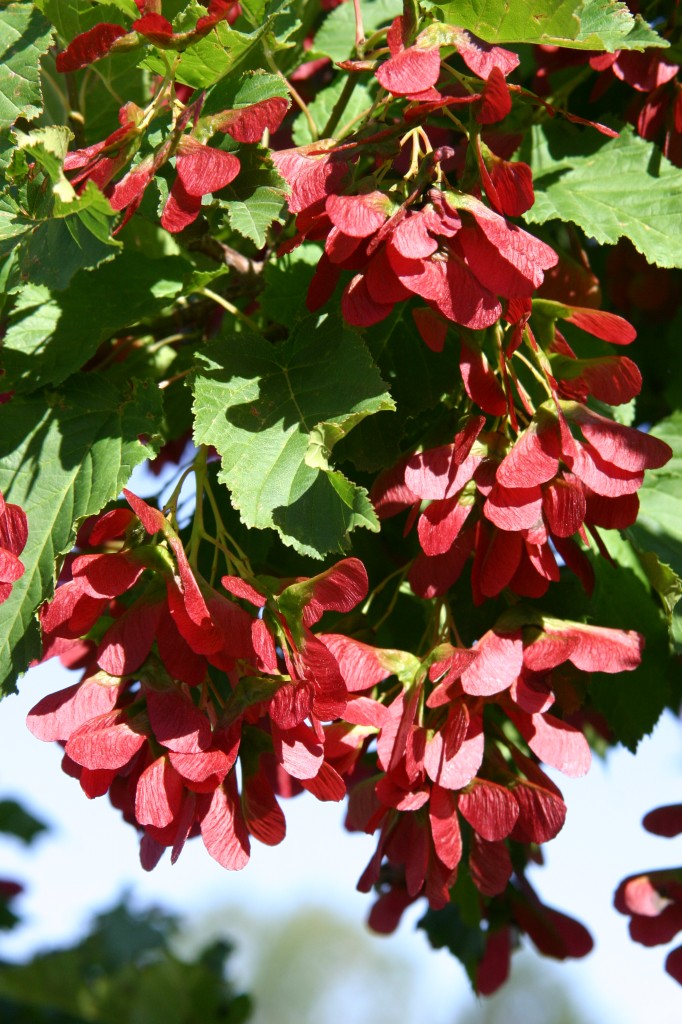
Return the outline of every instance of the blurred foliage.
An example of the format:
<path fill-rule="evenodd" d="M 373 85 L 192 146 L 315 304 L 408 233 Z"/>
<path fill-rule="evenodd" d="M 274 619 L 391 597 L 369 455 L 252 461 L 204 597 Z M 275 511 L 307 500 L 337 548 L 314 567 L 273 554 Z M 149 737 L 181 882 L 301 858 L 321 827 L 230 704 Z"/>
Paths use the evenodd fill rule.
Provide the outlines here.
<path fill-rule="evenodd" d="M 28 845 L 42 832 L 46 830 L 46 825 L 25 810 L 17 801 L 10 799 L 2 799 L 0 803 L 0 833 L 11 835 L 19 839 Z"/>
<path fill-rule="evenodd" d="M 30 845 L 36 837 L 46 829 L 46 825 L 28 812 L 16 801 L 12 799 L 2 799 L 0 803 L 0 834 L 12 836 L 26 845 Z M 8 931 L 15 927 L 20 920 L 13 910 L 11 905 L 13 901 L 23 890 L 23 886 L 18 882 L 12 879 L 0 878 L 0 930 Z"/>
<path fill-rule="evenodd" d="M 180 940 L 183 950 L 193 950 L 209 936 L 218 938 L 227 933 L 239 936 L 238 950 L 241 974 L 254 1002 L 253 1014 L 248 1024 L 411 1024 L 423 1019 L 414 967 L 398 940 L 377 937 L 360 925 L 326 907 L 307 906 L 288 914 L 274 909 L 267 917 L 227 908 L 192 923 Z"/>
<path fill-rule="evenodd" d="M 204 949 L 190 962 L 178 958 L 170 948 L 178 926 L 173 918 L 156 910 L 134 911 L 123 903 L 96 918 L 89 934 L 75 946 L 37 954 L 26 964 L 0 963 L 0 1020 L 5 1024 L 123 1024 L 240 1024 L 250 1017 L 251 1002 L 248 996 L 236 993 L 225 975 L 225 964 L 232 948 L 227 942 L 216 942 Z"/>

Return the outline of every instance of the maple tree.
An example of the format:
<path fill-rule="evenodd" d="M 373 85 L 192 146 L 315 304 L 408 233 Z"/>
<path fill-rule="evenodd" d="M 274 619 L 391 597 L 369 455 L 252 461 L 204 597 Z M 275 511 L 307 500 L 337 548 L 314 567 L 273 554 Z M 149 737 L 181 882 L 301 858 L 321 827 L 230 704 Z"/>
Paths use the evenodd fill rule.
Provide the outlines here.
<path fill-rule="evenodd" d="M 347 828 L 377 835 L 376 851 L 357 885 L 376 896 L 368 920 L 377 931 L 392 931 L 409 903 L 426 898 L 422 929 L 461 959 L 477 991 L 490 994 L 508 977 L 510 954 L 523 933 L 548 957 L 582 956 L 592 947 L 587 928 L 537 897 L 526 874 L 563 825 L 568 808 L 542 764 L 574 777 L 587 774 L 593 749 L 636 744 L 680 698 L 681 387 L 676 352 L 682 260 L 682 17 L 677 4 L 581 0 L 512 5 L 471 0 L 244 0 L 109 0 L 35 0 L 2 7 L 0 35 L 10 55 L 0 72 L 0 275 L 3 284 L 0 497 L 0 675 L 7 694 L 30 664 L 56 656 L 79 677 L 35 706 L 27 722 L 36 737 L 64 745 L 63 768 L 90 798 L 105 795 L 139 833 L 145 870 L 195 836 L 227 870 L 246 867 L 252 839 L 274 846 L 285 838 L 284 802 L 304 790 L 323 802 L 348 800 Z M 626 879 L 615 894 L 638 942 L 667 942 L 682 927 L 679 868 Z M 163 505 L 139 498 L 129 477 L 146 460 L 152 473 L 176 465 L 174 489 Z M 679 809 L 654 812 L 646 826 L 667 836 L 680 832 Z M 680 949 L 667 959 L 668 971 L 682 983 Z"/>

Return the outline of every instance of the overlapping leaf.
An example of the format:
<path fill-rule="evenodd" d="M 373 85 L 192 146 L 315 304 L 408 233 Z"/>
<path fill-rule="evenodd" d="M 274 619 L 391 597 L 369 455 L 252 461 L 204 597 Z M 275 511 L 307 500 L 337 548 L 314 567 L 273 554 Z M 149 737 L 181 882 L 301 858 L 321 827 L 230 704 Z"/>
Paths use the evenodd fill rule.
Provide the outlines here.
<path fill-rule="evenodd" d="M 584 140 L 568 132 L 566 126 L 551 125 L 533 130 L 530 160 L 534 175 L 535 205 L 524 215 L 527 222 L 539 224 L 556 219 L 575 223 L 599 243 L 615 244 L 620 237 L 626 236 L 649 261 L 663 267 L 682 267 L 682 171 L 665 159 L 655 145 L 644 140 L 626 128 L 619 137 L 608 141 L 594 149 L 595 138 Z M 585 144 L 593 151 L 581 152 Z"/>
<path fill-rule="evenodd" d="M 435 353 L 425 345 L 417 332 L 408 308 L 400 304 L 387 319 L 367 330 L 366 340 L 384 378 L 388 382 L 397 407 L 395 415 L 390 418 L 382 416 L 368 418 L 339 445 L 338 456 L 349 460 L 359 469 L 377 472 L 395 463 L 406 446 L 402 436 L 420 415 L 432 426 L 440 416 L 447 415 L 442 403 L 443 394 L 457 387 L 458 375 L 456 359 L 448 341 L 445 353 Z"/>
<path fill-rule="evenodd" d="M 314 243 L 303 243 L 290 253 L 281 255 L 277 260 L 267 262 L 263 270 L 265 286 L 262 294 L 259 298 L 261 308 L 265 315 L 277 323 L 291 326 L 301 315 L 301 296 L 306 294 L 314 269 L 320 258 L 319 246 Z"/>
<path fill-rule="evenodd" d="M 67 288 L 74 274 L 83 269 L 92 269 L 104 261 L 117 255 L 121 245 L 111 238 L 110 231 L 114 213 L 105 197 L 91 182 L 81 195 L 53 210 L 53 216 L 34 220 L 27 217 L 8 199 L 0 203 L 0 253 L 6 252 L 20 243 L 20 264 L 22 275 L 34 283 L 58 291 Z"/>
<path fill-rule="evenodd" d="M 261 249 L 265 244 L 267 231 L 274 222 L 280 219 L 289 189 L 270 161 L 267 153 L 258 147 L 240 152 L 241 169 L 237 178 L 225 192 L 230 197 L 220 203 L 227 211 L 231 228 L 245 237 L 251 239 Z"/>
<path fill-rule="evenodd" d="M 287 30 L 295 26 L 285 24 L 293 0 L 270 0 L 263 12 L 263 16 L 252 32 L 244 32 L 230 26 L 224 21 L 217 24 L 214 30 L 187 48 L 184 52 L 176 70 L 176 81 L 198 88 L 204 89 L 214 85 L 227 74 L 242 68 L 256 67 L 264 62 L 262 57 L 255 59 L 262 42 L 269 36 L 274 50 L 284 43 Z M 193 27 L 198 17 L 206 14 L 202 6 L 193 1 L 187 8 L 174 27 L 184 30 Z M 166 74 L 166 69 L 162 59 L 152 51 L 144 60 L 143 65 L 158 74 Z"/>
<path fill-rule="evenodd" d="M 25 215 L 20 206 L 10 196 L 0 196 L 0 258 L 3 258 L 29 234 L 33 227 L 33 221 Z"/>
<path fill-rule="evenodd" d="M 42 94 L 40 84 L 40 59 L 50 46 L 54 33 L 53 29 L 40 12 L 31 4 L 17 2 L 5 6 L 0 12 L 0 129 L 8 127 L 16 122 L 19 117 L 33 119 L 42 112 Z"/>
<path fill-rule="evenodd" d="M 65 291 L 54 293 L 43 285 L 27 285 L 19 295 L 9 321 L 1 358 L 5 371 L 4 384 L 17 390 L 31 391 L 48 384 L 59 383 L 82 366 L 95 352 L 99 344 L 116 331 L 157 313 L 180 292 L 189 264 L 180 257 L 166 257 L 162 260 L 152 260 L 133 251 L 125 251 L 112 263 L 103 264 L 96 272 L 81 271 L 75 275 Z"/>
<path fill-rule="evenodd" d="M 116 497 L 129 478 L 134 466 L 152 454 L 153 442 L 146 440 L 157 434 L 161 405 L 157 390 L 142 384 L 123 393 L 100 375 L 79 375 L 57 392 L 27 397 L 17 396 L 0 407 L 0 432 L 7 455 L 0 465 L 0 489 L 7 499 L 28 509 L 29 539 L 21 557 L 26 570 L 0 609 L 0 693 L 13 692 L 17 676 L 27 668 L 29 661 L 39 655 L 39 637 L 35 614 L 38 606 L 52 594 L 56 559 L 70 549 L 74 539 L 74 525 L 84 517 L 98 512 L 108 501 Z"/>
<path fill-rule="evenodd" d="M 145 71 L 137 66 L 140 55 L 138 51 L 133 51 L 114 54 L 97 62 L 96 71 L 89 69 L 81 74 L 88 87 L 82 88 L 80 108 L 84 118 L 84 132 L 85 140 L 89 145 L 103 139 L 118 126 L 118 113 L 121 98 L 144 107 L 148 101 L 149 91 L 148 77 Z"/>
<path fill-rule="evenodd" d="M 10 799 L 2 799 L 0 803 L 0 833 L 12 835 L 29 845 L 39 835 L 46 830 L 47 826 L 24 809 L 17 801 Z"/>
<path fill-rule="evenodd" d="M 469 30 L 489 43 L 531 43 L 589 50 L 643 49 L 650 46 L 665 46 L 669 45 L 638 15 L 633 15 L 625 3 L 613 0 L 544 0 L 542 5 L 522 3 L 500 3 L 494 0 L 446 0 L 442 3 L 437 0 L 435 5 L 442 11 L 446 21 Z"/>
<path fill-rule="evenodd" d="M 602 49 L 612 52 L 616 50 L 630 49 L 641 50 L 648 47 L 667 47 L 669 43 L 660 37 L 639 14 L 633 15 L 626 3 L 615 0 L 584 0 L 577 11 L 580 22 L 580 32 L 571 45 L 576 48 L 585 49 Z"/>
<path fill-rule="evenodd" d="M 127 23 L 129 19 L 139 17 L 139 12 L 133 0 L 110 0 L 106 3 L 94 3 L 89 0 L 36 0 L 35 4 L 55 27 L 60 38 L 66 44 L 79 34 L 91 28 L 102 21 Z"/>
<path fill-rule="evenodd" d="M 334 317 L 323 317 L 304 320 L 281 345 L 275 346 L 255 335 L 241 335 L 216 343 L 201 357 L 194 386 L 195 443 L 214 445 L 223 458 L 220 478 L 230 489 L 233 502 L 247 526 L 277 529 L 284 541 L 302 553 L 319 557 L 330 551 L 344 550 L 350 532 L 359 525 L 377 531 L 379 523 L 365 491 L 331 468 L 328 461 L 334 444 L 367 416 L 394 405 L 361 339 Z"/>
<path fill-rule="evenodd" d="M 289 98 L 288 88 L 282 78 L 261 70 L 247 73 L 238 78 L 230 75 L 217 83 L 207 95 L 202 114 L 213 114 L 227 110 L 240 109 L 276 97 Z"/>

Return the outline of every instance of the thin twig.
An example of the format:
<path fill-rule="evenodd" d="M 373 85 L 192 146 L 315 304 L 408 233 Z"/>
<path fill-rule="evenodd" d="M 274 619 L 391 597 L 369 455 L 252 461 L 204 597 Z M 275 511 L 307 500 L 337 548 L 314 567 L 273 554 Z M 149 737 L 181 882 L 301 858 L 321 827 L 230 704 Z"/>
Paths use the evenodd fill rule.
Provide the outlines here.
<path fill-rule="evenodd" d="M 212 300 L 245 324 L 251 330 L 257 333 L 259 332 L 259 327 L 254 321 L 226 299 L 208 288 L 205 287 L 198 290 L 198 293 Z"/>
<path fill-rule="evenodd" d="M 284 83 L 292 98 L 304 115 L 307 121 L 311 133 L 312 141 L 317 141 L 319 134 L 317 126 L 307 105 L 295 88 L 277 66 L 272 55 L 267 46 L 264 46 L 264 52 L 267 63 L 271 69 Z"/>
<path fill-rule="evenodd" d="M 165 389 L 171 385 L 188 376 L 192 372 L 192 368 L 179 372 L 179 373 L 169 378 L 159 382 L 158 388 L 162 390 Z"/>
<path fill-rule="evenodd" d="M 188 243 L 188 249 L 201 252 L 235 270 L 238 274 L 248 276 L 257 276 L 263 271 L 264 261 L 259 261 L 249 258 L 228 245 L 209 235 L 205 235 Z"/>

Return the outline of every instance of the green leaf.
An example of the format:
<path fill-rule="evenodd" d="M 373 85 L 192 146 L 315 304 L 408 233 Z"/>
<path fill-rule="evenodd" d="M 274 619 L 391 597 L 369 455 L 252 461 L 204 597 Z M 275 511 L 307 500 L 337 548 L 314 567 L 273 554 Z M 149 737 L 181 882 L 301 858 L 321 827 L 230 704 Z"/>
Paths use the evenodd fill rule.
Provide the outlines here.
<path fill-rule="evenodd" d="M 101 22 L 114 22 L 122 24 L 128 24 L 128 17 L 121 17 L 121 12 L 125 9 L 115 0 L 111 0 L 106 4 L 89 0 L 36 0 L 35 4 L 55 27 L 59 36 L 65 44 L 71 41 L 74 37 Z M 137 12 L 133 17 L 139 17 Z"/>
<path fill-rule="evenodd" d="M 620 674 L 616 677 L 597 673 L 593 674 L 589 689 L 593 704 L 606 718 L 617 740 L 634 752 L 641 739 L 652 731 L 664 709 L 671 703 L 671 692 L 669 676 L 672 665 L 669 650 L 666 618 L 656 599 L 646 575 L 631 544 L 614 531 L 601 531 L 609 551 L 617 564 L 612 565 L 602 557 L 595 558 L 596 584 L 590 604 L 591 620 L 601 626 L 637 630 L 645 636 L 646 643 L 640 666 L 633 671 Z"/>
<path fill-rule="evenodd" d="M 268 318 L 284 325 L 291 325 L 300 317 L 302 310 L 302 298 L 306 293 L 315 268 L 320 259 L 321 253 L 319 244 L 304 242 L 290 253 L 286 253 L 274 260 L 267 261 L 263 269 L 264 287 L 259 299 L 261 309 Z"/>
<path fill-rule="evenodd" d="M 662 156 L 656 146 L 635 135 L 630 127 L 624 129 L 619 137 L 606 142 L 588 155 L 570 151 L 580 145 L 580 135 L 570 132 L 566 125 L 549 125 L 532 130 L 532 150 L 529 155 L 534 176 L 535 204 L 524 216 L 527 222 L 539 224 L 556 219 L 575 223 L 599 243 L 615 244 L 620 237 L 626 236 L 649 261 L 663 267 L 682 267 L 682 171 Z M 592 147 L 596 143 L 593 137 L 585 141 Z"/>
<path fill-rule="evenodd" d="M 662 562 L 654 552 L 648 551 L 642 551 L 635 549 L 637 556 L 649 582 L 661 599 L 669 621 L 672 622 L 672 615 L 676 605 L 682 595 L 682 579 L 669 566 Z"/>
<path fill-rule="evenodd" d="M 66 126 L 52 126 L 38 129 L 29 134 L 19 131 L 14 132 L 18 150 L 28 154 L 39 166 L 50 180 L 55 197 L 66 203 L 72 201 L 77 193 L 64 174 L 63 164 L 73 133 Z"/>
<path fill-rule="evenodd" d="M 586 0 L 579 9 L 580 29 L 578 35 L 571 45 L 576 48 L 604 50 L 611 52 L 623 49 L 642 50 L 648 47 L 666 47 L 670 45 L 668 41 L 657 34 L 639 14 L 633 16 L 626 3 L 616 0 Z"/>
<path fill-rule="evenodd" d="M 28 515 L 29 537 L 21 557 L 26 573 L 14 584 L 10 597 L 0 607 L 0 693 L 14 692 L 17 677 L 40 652 L 39 632 L 35 612 L 53 593 L 55 561 L 72 547 L 76 525 L 85 517 L 99 512 L 109 500 L 115 498 L 128 480 L 134 466 L 153 453 L 151 445 L 139 439 L 157 435 L 161 407 L 158 389 L 143 382 L 133 382 L 124 394 L 100 374 L 84 374 L 73 377 L 62 390 L 27 397 L 17 396 L 0 407 L 0 433 L 7 456 L 0 465 L 0 490 L 8 501 L 21 505 Z"/>
<path fill-rule="evenodd" d="M 641 739 L 652 731 L 665 708 L 672 704 L 671 682 L 675 674 L 675 664 L 670 654 L 666 616 L 632 545 L 617 532 L 601 530 L 600 533 L 613 562 L 594 552 L 590 557 L 595 573 L 595 587 L 592 595 L 588 596 L 575 578 L 568 576 L 548 592 L 542 601 L 542 614 L 618 629 L 634 630 L 643 634 L 645 641 L 641 664 L 633 671 L 624 672 L 617 675 L 593 673 L 588 689 L 593 706 L 605 717 L 616 740 L 634 751 Z"/>
<path fill-rule="evenodd" d="M 610 412 L 616 422 L 620 423 L 625 426 L 634 426 L 636 421 L 637 401 L 635 397 L 629 401 L 620 405 L 613 407 L 605 406 L 606 409 L 610 409 Z M 608 415 L 608 411 L 604 414 Z M 595 406 L 597 404 L 595 399 Z"/>
<path fill-rule="evenodd" d="M 343 76 L 338 76 L 332 85 L 318 93 L 314 100 L 308 105 L 308 109 L 318 130 L 318 135 L 322 133 L 343 90 L 347 79 Z M 361 83 L 357 83 L 343 112 L 337 128 L 345 125 L 371 106 L 375 90 L 370 91 L 368 87 Z M 294 122 L 292 133 L 294 143 L 298 146 L 304 145 L 313 141 L 308 120 L 301 112 Z"/>
<path fill-rule="evenodd" d="M 428 910 L 416 925 L 427 933 L 430 944 L 436 949 L 446 948 L 465 965 L 471 964 L 473 967 L 483 954 L 485 947 L 485 937 L 480 928 L 470 925 L 463 920 L 459 908 L 452 903 L 438 910 Z"/>
<path fill-rule="evenodd" d="M 21 256 L 21 271 L 34 281 L 58 292 L 67 288 L 74 274 L 81 269 L 91 269 L 99 266 L 102 262 L 115 256 L 120 245 L 114 241 L 110 244 L 103 243 L 86 229 L 77 212 L 73 217 L 43 221 L 33 233 Z"/>
<path fill-rule="evenodd" d="M 117 52 L 76 73 L 77 78 L 82 80 L 79 91 L 79 108 L 84 120 L 84 139 L 87 144 L 92 144 L 104 139 L 119 127 L 118 112 L 123 102 L 133 102 L 143 108 L 148 105 L 150 93 L 150 77 L 146 71 L 139 67 L 139 51 Z"/>
<path fill-rule="evenodd" d="M 251 239 L 259 249 L 265 245 L 268 230 L 274 222 L 280 220 L 289 190 L 269 158 L 268 151 L 254 146 L 240 150 L 240 172 L 235 182 L 224 190 L 228 198 L 220 201 L 220 206 L 226 209 L 231 227 L 245 237 Z"/>
<path fill-rule="evenodd" d="M 435 0 L 434 6 L 442 12 L 445 21 L 473 32 L 485 41 L 493 43 L 528 42 L 541 42 L 560 39 L 564 41 L 575 40 L 580 30 L 580 22 L 575 10 L 583 6 L 576 0 L 543 0 L 542 4 L 501 3 L 497 0 Z"/>
<path fill-rule="evenodd" d="M 43 102 L 40 81 L 40 58 L 48 49 L 52 41 L 53 29 L 45 18 L 31 3 L 12 3 L 0 10 L 0 129 L 8 127 L 21 117 L 32 120 L 42 112 Z"/>
<path fill-rule="evenodd" d="M 319 30 L 315 35 L 311 55 L 321 55 L 328 56 L 335 62 L 345 60 L 353 54 L 355 46 L 356 25 L 353 4 L 341 4 L 329 13 Z M 394 18 L 402 13 L 402 0 L 363 0 L 362 7 L 363 24 L 366 37 L 380 27 L 389 24 Z"/>
<path fill-rule="evenodd" d="M 84 25 L 81 19 L 86 6 L 92 11 L 93 7 L 86 4 L 85 0 L 35 0 L 35 6 L 43 13 L 56 29 L 57 34 L 63 42 L 67 43 L 91 25 Z"/>
<path fill-rule="evenodd" d="M 171 256 L 152 261 L 143 254 L 124 250 L 114 262 L 101 265 L 96 272 L 78 271 L 64 292 L 54 293 L 41 285 L 29 285 L 19 294 L 15 308 L 10 316 L 3 347 L 4 385 L 23 392 L 32 391 L 47 384 L 59 383 L 76 371 L 95 353 L 100 343 L 116 332 L 145 318 L 158 314 L 181 290 L 190 265 L 183 258 Z"/>
<path fill-rule="evenodd" d="M 201 116 L 217 113 L 228 109 L 239 109 L 273 97 L 290 98 L 286 84 L 280 77 L 261 70 L 248 72 L 238 79 L 230 76 L 221 80 L 208 92 Z"/>
<path fill-rule="evenodd" d="M 423 429 L 433 429 L 442 417 L 449 417 L 448 406 L 442 399 L 459 387 L 459 372 L 451 332 L 443 352 L 435 353 L 423 342 L 416 329 L 408 304 L 399 302 L 389 317 L 366 332 L 365 339 L 384 379 L 388 383 L 397 408 L 390 420 L 384 415 L 367 419 L 340 445 L 337 456 L 351 461 L 358 469 L 376 472 L 395 463 L 402 453 L 401 441 L 414 423 L 415 418 L 424 415 Z"/>
<path fill-rule="evenodd" d="M 156 223 L 147 220 L 140 216 L 131 219 L 120 232 L 118 236 L 127 249 L 136 250 L 150 260 L 155 260 L 170 256 L 179 256 L 182 252 L 181 248 L 175 237 Z"/>
<path fill-rule="evenodd" d="M 9 195 L 0 196 L 0 258 L 4 258 L 33 228 L 34 222 L 23 213 L 21 209 Z"/>
<path fill-rule="evenodd" d="M 115 7 L 123 14 L 132 19 L 135 19 L 139 17 L 139 10 L 133 0 L 95 0 L 99 4 Z M 102 15 L 100 12 L 100 19 L 104 20 Z"/>
<path fill-rule="evenodd" d="M 245 33 L 233 28 L 223 21 L 217 24 L 214 30 L 200 40 L 186 48 L 175 73 L 175 79 L 194 88 L 206 89 L 212 86 L 226 75 L 251 62 L 252 58 L 257 56 L 261 42 L 270 34 L 281 35 L 278 31 L 279 24 L 291 5 L 292 0 L 271 0 L 267 7 L 261 24 L 252 33 Z M 157 74 L 167 74 L 164 62 L 152 52 L 143 60 L 142 65 Z M 193 2 L 187 10 L 198 16 L 205 14 L 205 10 Z M 272 49 L 277 50 L 276 40 L 272 40 Z M 263 58 L 258 57 L 258 64 L 265 62 Z"/>
<path fill-rule="evenodd" d="M 471 31 L 489 43 L 526 43 L 550 45 L 589 50 L 643 49 L 649 46 L 664 47 L 668 45 L 639 15 L 633 16 L 625 3 L 613 0 L 543 0 L 542 4 L 520 3 L 503 3 L 498 0 L 435 0 L 434 6 L 442 11 L 445 21 Z"/>
<path fill-rule="evenodd" d="M 337 318 L 323 316 L 302 321 L 287 340 L 276 347 L 256 335 L 235 335 L 228 344 L 221 340 L 202 353 L 194 385 L 195 443 L 215 445 L 223 459 L 219 479 L 230 488 L 233 502 L 246 526 L 277 529 L 285 543 L 304 553 L 318 558 L 329 552 L 345 550 L 349 532 L 360 525 L 377 532 L 379 523 L 365 491 L 328 466 L 333 444 L 367 416 L 394 405 L 361 339 Z"/>
<path fill-rule="evenodd" d="M 0 803 L 0 833 L 13 835 L 27 844 L 31 843 L 37 835 L 46 830 L 46 825 L 27 812 L 17 801 L 10 799 L 2 799 Z"/>
<path fill-rule="evenodd" d="M 650 433 L 666 442 L 673 449 L 673 456 L 667 464 L 658 470 L 647 472 L 643 486 L 639 489 L 640 510 L 636 525 L 633 529 L 641 546 L 651 547 L 682 576 L 682 411 L 678 411 L 655 426 Z M 642 541 L 645 535 L 648 543 L 644 545 Z"/>
<path fill-rule="evenodd" d="M 88 182 L 84 191 L 68 203 L 58 203 L 51 218 L 29 223 L 32 227 L 30 236 L 21 247 L 20 264 L 22 274 L 33 283 L 45 286 L 56 291 L 61 291 L 67 288 L 73 276 L 81 269 L 91 269 L 116 256 L 123 246 L 110 236 L 111 224 L 116 215 L 106 198 L 92 182 Z M 18 224 L 25 228 L 27 222 L 21 217 Z M 23 241 L 20 235 L 15 241 Z"/>
<path fill-rule="evenodd" d="M 673 641 L 677 649 L 682 641 L 682 615 L 678 600 L 682 593 L 679 586 L 682 575 L 682 412 L 678 411 L 655 427 L 651 433 L 670 444 L 674 456 L 663 468 L 646 473 L 644 484 L 639 490 L 640 510 L 637 521 L 627 532 L 634 543 L 651 584 L 659 594 L 667 612 Z"/>

